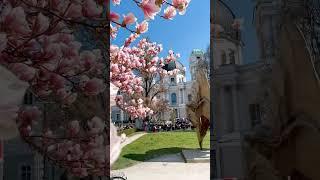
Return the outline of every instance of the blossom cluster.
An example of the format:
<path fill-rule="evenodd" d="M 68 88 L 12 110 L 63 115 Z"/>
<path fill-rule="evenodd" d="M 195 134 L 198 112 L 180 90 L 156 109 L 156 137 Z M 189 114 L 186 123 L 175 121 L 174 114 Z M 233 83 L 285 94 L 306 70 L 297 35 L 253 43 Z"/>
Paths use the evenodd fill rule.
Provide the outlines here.
<path fill-rule="evenodd" d="M 117 96 L 116 101 L 118 106 L 119 106 L 127 112 L 134 118 L 141 117 L 145 117 L 148 115 L 152 115 L 154 111 L 149 105 L 148 103 L 144 103 L 145 99 L 144 88 L 143 80 L 147 79 L 149 77 L 156 77 L 160 78 L 169 75 L 173 75 L 179 72 L 179 70 L 175 69 L 171 71 L 167 71 L 163 68 L 165 64 L 175 60 L 180 56 L 175 54 L 170 50 L 168 56 L 164 58 L 160 58 L 159 54 L 162 50 L 162 46 L 158 44 L 149 42 L 145 39 L 141 39 L 136 46 L 132 47 L 119 47 L 113 44 L 110 49 L 110 57 L 111 61 L 110 78 L 114 85 L 119 88 L 119 91 L 125 94 L 131 98 L 125 98 L 122 96 Z"/>
<path fill-rule="evenodd" d="M 72 104 L 76 99 L 78 93 L 83 93 L 89 95 L 96 95 L 102 92 L 105 87 L 104 82 L 101 77 L 104 64 L 100 50 L 86 51 L 80 52 L 81 43 L 75 40 L 74 36 L 68 23 L 82 19 L 89 19 L 98 17 L 102 12 L 102 7 L 98 6 L 94 0 L 74 1 L 51 0 L 35 1 L 28 0 L 22 1 L 5 0 L 1 5 L 0 24 L 1 22 L 0 37 L 0 64 L 6 67 L 10 70 L 20 79 L 29 83 L 36 96 L 43 98 L 50 97 L 64 104 Z"/>

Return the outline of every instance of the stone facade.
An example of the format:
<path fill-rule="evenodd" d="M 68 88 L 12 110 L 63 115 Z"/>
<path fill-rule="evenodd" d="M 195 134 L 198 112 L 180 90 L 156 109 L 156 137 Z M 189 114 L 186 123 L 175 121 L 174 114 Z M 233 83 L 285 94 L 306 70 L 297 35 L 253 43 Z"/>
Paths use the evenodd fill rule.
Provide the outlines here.
<path fill-rule="evenodd" d="M 230 8 L 222 1 L 216 1 L 215 8 L 221 8 L 215 12 L 221 15 L 215 15 L 219 19 L 215 19 L 211 22 L 213 29 L 217 24 L 224 27 L 225 31 L 211 36 L 213 62 L 212 83 L 211 93 L 213 94 L 211 111 L 213 115 L 214 133 L 211 133 L 211 147 L 214 157 L 213 168 L 214 172 L 212 178 L 219 178 L 232 177 L 243 178 L 247 177 L 248 166 L 246 159 L 246 145 L 245 138 L 247 133 L 262 123 L 264 113 L 263 112 L 264 98 L 268 89 L 268 82 L 271 76 L 271 71 L 270 64 L 274 61 L 276 52 L 276 36 L 277 32 L 267 30 L 271 29 L 275 29 L 278 11 L 274 6 L 278 5 L 271 1 L 256 0 L 255 20 L 258 38 L 260 44 L 261 54 L 260 58 L 253 63 L 245 64 L 242 58 L 242 52 L 243 46 L 241 36 L 234 36 L 234 34 L 241 35 L 237 30 L 228 28 L 236 18 Z M 227 20 L 222 20 L 218 17 L 228 18 Z M 222 24 L 218 24 L 220 22 L 225 22 Z"/>

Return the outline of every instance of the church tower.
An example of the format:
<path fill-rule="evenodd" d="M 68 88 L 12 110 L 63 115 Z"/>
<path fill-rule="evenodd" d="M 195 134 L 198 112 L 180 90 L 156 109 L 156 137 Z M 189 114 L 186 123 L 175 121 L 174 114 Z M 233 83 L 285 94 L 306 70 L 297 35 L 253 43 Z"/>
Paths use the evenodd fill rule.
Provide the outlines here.
<path fill-rule="evenodd" d="M 205 60 L 204 53 L 202 50 L 198 49 L 194 49 L 191 54 L 190 59 L 189 57 L 189 62 L 191 78 L 192 81 L 196 80 L 196 69 L 198 65 L 198 62 L 202 60 L 204 61 Z"/>
<path fill-rule="evenodd" d="M 237 65 L 243 65 L 242 56 L 242 50 L 243 44 L 241 38 L 241 20 L 236 18 L 230 7 L 225 4 L 224 2 L 219 0 L 214 3 L 215 9 L 212 13 L 213 13 L 211 21 L 211 31 L 212 41 L 211 41 L 213 49 L 212 56 L 213 56 L 214 70 L 215 70 L 224 65 L 232 64 Z"/>

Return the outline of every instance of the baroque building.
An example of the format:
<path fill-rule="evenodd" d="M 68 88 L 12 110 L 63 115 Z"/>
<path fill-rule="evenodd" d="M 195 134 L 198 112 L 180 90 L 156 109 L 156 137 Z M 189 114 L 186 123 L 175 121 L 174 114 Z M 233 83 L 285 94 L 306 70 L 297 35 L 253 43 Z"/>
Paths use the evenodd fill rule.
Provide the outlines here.
<path fill-rule="evenodd" d="M 235 177 L 240 179 L 267 180 L 293 179 L 306 180 L 320 178 L 318 170 L 313 164 L 320 164 L 319 126 L 320 114 L 317 108 L 320 104 L 319 85 L 320 23 L 320 0 L 251 0 L 254 5 L 254 22 L 258 40 L 260 53 L 259 59 L 255 63 L 246 64 L 241 60 L 230 60 L 231 56 L 225 55 L 226 48 L 232 49 L 239 47 L 234 54 L 241 54 L 241 34 L 235 29 L 230 28 L 236 17 L 224 1 L 219 0 L 212 4 L 211 31 L 212 58 L 214 62 L 214 70 L 212 74 L 212 117 L 214 131 L 211 135 L 211 146 L 213 161 L 211 165 L 213 170 L 212 178 L 218 178 Z"/>
<path fill-rule="evenodd" d="M 266 12 L 270 12 L 268 8 L 274 8 L 273 13 L 276 13 L 275 4 L 270 1 L 263 1 L 256 2 L 257 6 L 255 22 L 257 26 L 257 35 L 261 42 L 261 57 L 252 63 L 244 63 L 242 52 L 244 47 L 240 29 L 235 26 L 237 18 L 229 6 L 223 0 L 219 0 L 212 3 L 211 20 L 211 54 L 213 62 L 212 68 L 211 81 L 212 106 L 211 110 L 212 124 L 214 131 L 211 135 L 211 147 L 213 160 L 211 166 L 213 167 L 212 176 L 217 178 L 236 177 L 241 179 L 247 177 L 248 167 L 245 154 L 247 153 L 245 139 L 247 134 L 262 123 L 263 115 L 264 96 L 266 96 L 267 83 L 270 78 L 271 74 L 270 62 L 274 59 L 275 32 L 270 32 L 267 30 L 275 24 L 275 18 L 274 14 L 267 14 Z"/>

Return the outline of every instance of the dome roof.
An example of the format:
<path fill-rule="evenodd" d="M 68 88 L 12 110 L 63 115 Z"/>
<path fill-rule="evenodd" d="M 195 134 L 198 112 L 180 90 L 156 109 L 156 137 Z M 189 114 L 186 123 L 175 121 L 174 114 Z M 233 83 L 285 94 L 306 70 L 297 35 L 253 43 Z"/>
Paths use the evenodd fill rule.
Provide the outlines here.
<path fill-rule="evenodd" d="M 168 71 L 171 71 L 175 69 L 179 69 L 181 71 L 185 71 L 185 67 L 184 66 L 180 61 L 176 60 L 177 61 L 171 61 L 170 63 L 166 64 L 164 64 L 166 65 L 162 68 Z"/>
<path fill-rule="evenodd" d="M 213 28 L 219 31 L 223 34 L 233 39 L 239 40 L 241 39 L 240 35 L 241 36 L 239 31 L 233 28 L 233 24 L 236 18 L 235 15 L 229 6 L 222 0 L 218 0 L 214 2 L 216 3 L 212 3 L 213 8 L 212 15 L 213 16 L 212 20 L 212 24 L 214 24 Z"/>
<path fill-rule="evenodd" d="M 221 0 L 217 0 L 216 3 L 213 3 L 213 9 L 214 7 L 213 14 L 213 24 L 217 24 L 221 25 L 224 29 L 225 30 L 227 30 L 231 28 L 235 18 L 235 16 L 234 14 L 228 5 Z"/>

